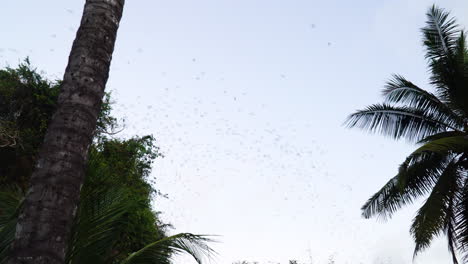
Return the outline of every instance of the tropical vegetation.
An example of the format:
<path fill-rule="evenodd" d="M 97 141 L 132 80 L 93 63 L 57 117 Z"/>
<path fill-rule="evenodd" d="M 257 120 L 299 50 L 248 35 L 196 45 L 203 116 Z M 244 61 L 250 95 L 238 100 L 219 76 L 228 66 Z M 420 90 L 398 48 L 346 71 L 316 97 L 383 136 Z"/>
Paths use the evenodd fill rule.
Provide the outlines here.
<path fill-rule="evenodd" d="M 89 151 L 103 99 L 118 30 L 124 7 L 125 0 L 85 0 L 82 17 L 69 56 L 63 79 L 56 102 L 54 113 L 51 117 L 40 148 L 37 154 L 37 166 L 33 167 L 28 186 L 17 220 L 17 226 L 9 256 L 8 264 L 63 264 L 66 259 L 66 254 L 70 249 L 71 232 L 79 203 L 81 190 L 85 180 L 87 159 Z"/>
<path fill-rule="evenodd" d="M 116 118 L 111 115 L 111 95 L 107 94 L 101 108 L 96 131 L 89 152 L 85 181 L 82 188 L 80 203 L 75 217 L 66 255 L 66 263 L 170 263 L 172 254 L 187 253 L 191 255 L 200 263 L 214 252 L 206 244 L 211 241 L 210 237 L 183 233 L 168 237 L 167 232 L 170 225 L 163 223 L 151 205 L 151 199 L 160 194 L 150 179 L 151 165 L 161 154 L 152 135 L 122 139 L 114 136 L 120 126 Z M 50 81 L 42 77 L 27 60 L 16 68 L 7 68 L 0 71 L 0 263 L 5 263 L 9 255 L 16 228 L 17 221 L 29 183 L 33 168 L 37 161 L 38 153 L 52 115 L 56 108 L 61 81 Z M 42 211 L 48 208 L 37 208 Z"/>
<path fill-rule="evenodd" d="M 436 236 L 445 234 L 454 263 L 458 263 L 457 253 L 461 253 L 465 259 L 468 255 L 468 177 L 468 55 L 465 33 L 446 10 L 433 6 L 428 10 L 426 26 L 422 29 L 425 54 L 429 67 L 431 90 L 421 88 L 400 75 L 395 75 L 387 83 L 383 91 L 384 103 L 371 105 L 350 115 L 346 123 L 350 127 L 355 127 L 397 139 L 403 138 L 418 144 L 418 148 L 408 156 L 400 166 L 396 175 L 392 178 L 362 206 L 362 214 L 366 219 L 375 216 L 387 219 L 403 206 L 413 203 L 417 198 L 428 196 L 412 221 L 410 232 L 415 242 L 414 255 L 427 248 Z"/>

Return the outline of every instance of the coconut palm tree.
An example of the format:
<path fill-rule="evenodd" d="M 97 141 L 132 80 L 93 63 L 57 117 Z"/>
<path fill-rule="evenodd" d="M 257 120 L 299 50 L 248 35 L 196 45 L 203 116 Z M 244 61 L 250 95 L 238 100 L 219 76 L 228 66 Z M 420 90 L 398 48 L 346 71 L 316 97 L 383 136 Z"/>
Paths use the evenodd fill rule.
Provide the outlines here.
<path fill-rule="evenodd" d="M 30 186 L 20 211 L 9 263 L 64 264 L 70 233 L 76 212 L 84 177 L 88 150 L 92 140 L 104 94 L 104 90 L 109 74 L 109 69 L 120 20 L 123 12 L 124 0 L 86 0 L 80 26 L 73 44 L 61 87 L 56 111 L 51 120 L 44 141 L 40 150 L 36 166 L 29 182 Z"/>
<path fill-rule="evenodd" d="M 69 264 L 79 264 L 83 263 L 104 264 L 110 263 L 117 264 L 169 264 L 173 255 L 184 253 L 190 255 L 200 264 L 206 259 L 212 256 L 215 252 L 206 244 L 213 241 L 209 236 L 181 233 L 168 237 L 164 237 L 145 246 L 133 253 L 121 257 L 114 247 L 122 233 L 120 226 L 126 225 L 126 214 L 132 214 L 139 205 L 137 200 L 131 198 L 132 194 L 125 188 L 110 188 L 106 184 L 99 188 L 88 188 L 84 186 L 81 200 L 72 230 L 65 262 Z M 0 192 L 0 249 L 0 263 L 6 263 L 9 251 L 9 247 L 13 240 L 19 211 L 24 203 L 24 195 L 19 187 L 9 186 L 4 186 Z"/>
<path fill-rule="evenodd" d="M 468 245 L 468 103 L 468 51 L 466 46 L 465 35 L 448 12 L 433 5 L 428 11 L 426 25 L 422 30 L 425 50 L 430 72 L 430 84 L 434 86 L 434 92 L 423 89 L 399 75 L 395 75 L 387 83 L 383 91 L 384 103 L 371 105 L 350 115 L 345 123 L 349 127 L 355 127 L 399 139 L 404 138 L 418 144 L 418 148 L 406 158 L 399 168 L 398 173 L 363 205 L 362 214 L 366 219 L 375 216 L 387 219 L 396 211 L 420 197 L 428 196 L 414 218 L 410 230 L 415 242 L 414 256 L 422 250 L 428 247 L 435 236 L 445 233 L 454 263 L 458 263 L 456 255 L 457 251 L 465 253 Z"/>

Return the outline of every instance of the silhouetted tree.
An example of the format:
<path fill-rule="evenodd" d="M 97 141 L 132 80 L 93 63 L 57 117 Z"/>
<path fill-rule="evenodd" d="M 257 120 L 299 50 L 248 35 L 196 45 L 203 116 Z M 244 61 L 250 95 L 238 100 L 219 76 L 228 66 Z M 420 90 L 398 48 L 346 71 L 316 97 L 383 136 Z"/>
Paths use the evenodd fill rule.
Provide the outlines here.
<path fill-rule="evenodd" d="M 80 193 L 84 180 L 86 162 L 89 148 L 100 110 L 106 82 L 108 78 L 110 65 L 120 19 L 122 15 L 124 0 L 86 0 L 82 19 L 71 51 L 58 97 L 57 108 L 48 127 L 44 141 L 38 155 L 38 159 L 30 180 L 29 188 L 19 214 L 15 239 L 13 243 L 9 263 L 64 264 L 73 220 L 76 214 Z"/>
<path fill-rule="evenodd" d="M 450 17 L 448 12 L 434 6 L 427 12 L 426 26 L 422 29 L 425 49 L 430 71 L 430 82 L 435 88 L 435 94 L 421 88 L 399 75 L 395 75 L 387 84 L 383 92 L 385 103 L 372 105 L 351 115 L 346 122 L 349 127 L 355 127 L 389 136 L 395 139 L 406 138 L 421 145 L 402 163 L 396 176 L 391 179 L 362 206 L 363 217 L 368 218 L 377 215 L 386 219 L 403 206 L 412 203 L 415 199 L 428 194 L 428 198 L 417 212 L 410 230 L 416 244 L 414 255 L 429 246 L 433 238 L 442 233 L 446 235 L 454 263 L 458 263 L 456 256 L 457 248 L 465 253 L 468 245 L 468 151 L 468 51 L 466 45 L 464 32 L 458 28 L 455 20 Z"/>

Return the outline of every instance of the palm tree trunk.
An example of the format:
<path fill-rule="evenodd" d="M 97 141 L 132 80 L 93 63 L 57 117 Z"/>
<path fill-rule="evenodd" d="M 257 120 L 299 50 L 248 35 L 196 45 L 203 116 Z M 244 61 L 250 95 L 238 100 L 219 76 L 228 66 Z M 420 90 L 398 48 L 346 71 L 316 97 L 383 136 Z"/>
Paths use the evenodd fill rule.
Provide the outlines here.
<path fill-rule="evenodd" d="M 64 264 L 70 232 L 79 199 L 80 190 L 84 180 L 88 149 L 92 141 L 92 137 L 100 109 L 105 86 L 107 80 L 118 27 L 121 17 L 125 0 L 86 0 L 82 20 L 72 47 L 58 101 L 57 111 L 53 116 L 40 151 L 35 169 L 31 176 L 30 185 L 18 218 L 15 239 L 12 245 L 8 263 Z"/>

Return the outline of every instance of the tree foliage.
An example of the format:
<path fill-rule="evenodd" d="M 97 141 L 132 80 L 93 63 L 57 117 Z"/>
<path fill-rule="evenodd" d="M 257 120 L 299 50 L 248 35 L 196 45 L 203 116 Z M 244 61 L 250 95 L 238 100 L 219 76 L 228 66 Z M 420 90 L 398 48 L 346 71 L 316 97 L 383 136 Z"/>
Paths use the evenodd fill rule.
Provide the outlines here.
<path fill-rule="evenodd" d="M 383 91 L 384 103 L 372 105 L 349 116 L 346 123 L 350 127 L 355 127 L 397 139 L 403 138 L 418 143 L 419 147 L 402 163 L 396 175 L 392 178 L 362 206 L 362 213 L 365 218 L 376 216 L 388 218 L 401 207 L 411 203 L 417 198 L 428 197 L 415 216 L 410 231 L 416 244 L 414 255 L 429 246 L 435 236 L 445 234 L 448 240 L 448 246 L 453 258 L 453 263 L 458 263 L 457 250 L 467 261 L 468 231 L 468 99 L 468 50 L 465 44 L 465 35 L 448 12 L 433 5 L 428 11 L 426 25 L 422 30 L 425 50 L 430 72 L 430 82 L 434 88 L 434 93 L 421 88 L 399 75 L 395 75 L 387 83 Z"/>
<path fill-rule="evenodd" d="M 110 95 L 106 94 L 98 121 L 93 143 L 90 149 L 85 181 L 81 193 L 81 198 L 72 232 L 67 259 L 67 263 L 169 263 L 173 253 L 189 253 L 199 262 L 213 251 L 205 244 L 211 240 L 206 236 L 201 236 L 185 233 L 167 237 L 166 230 L 169 225 L 162 222 L 151 206 L 151 198 L 158 194 L 150 178 L 152 165 L 156 158 L 162 156 L 152 135 L 123 139 L 112 137 L 119 128 L 116 117 L 111 116 L 111 106 Z M 5 260 L 9 246 L 14 237 L 17 216 L 36 160 L 38 150 L 55 109 L 61 81 L 52 82 L 42 77 L 27 60 L 16 68 L 7 68 L 0 71 L 0 263 Z"/>

